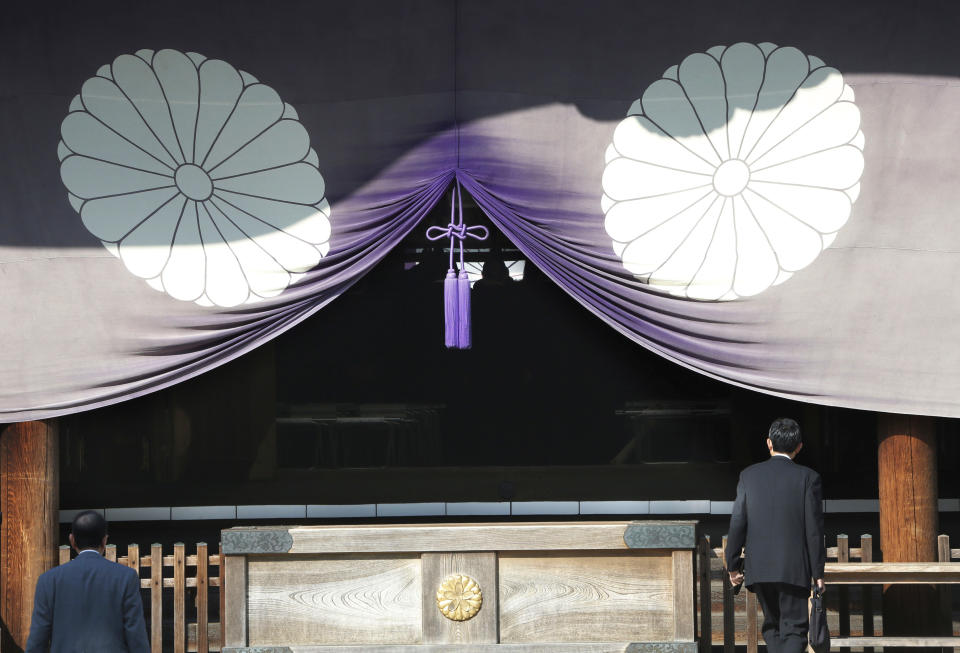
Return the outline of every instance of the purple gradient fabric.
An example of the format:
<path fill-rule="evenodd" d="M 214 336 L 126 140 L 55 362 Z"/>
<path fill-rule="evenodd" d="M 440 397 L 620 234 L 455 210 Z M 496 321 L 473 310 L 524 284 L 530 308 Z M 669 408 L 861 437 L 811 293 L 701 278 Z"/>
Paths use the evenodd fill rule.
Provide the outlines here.
<path fill-rule="evenodd" d="M 17 7 L 0 28 L 0 138 L 5 150 L 0 178 L 0 288 L 6 319 L 0 323 L 0 422 L 53 417 L 123 401 L 199 375 L 270 340 L 335 300 L 410 234 L 457 181 L 529 260 L 591 312 L 635 343 L 702 374 L 758 391 L 817 403 L 892 412 L 960 417 L 960 326 L 955 280 L 960 269 L 960 232 L 954 228 L 959 197 L 960 137 L 951 118 L 960 104 L 960 10 L 950 5 L 892 6 L 880 16 L 871 2 L 814 2 L 786 8 L 761 2 L 639 3 L 630 1 L 320 0 L 271 6 L 250 2 L 202 5 L 176 0 L 157 8 L 112 0 Z M 756 204 L 777 166 L 792 165 L 790 189 L 809 188 L 810 224 L 821 226 L 814 254 L 782 248 L 767 221 L 776 207 L 753 210 L 759 229 L 735 216 L 730 275 L 753 256 L 747 235 L 766 233 L 781 272 L 714 297 L 700 297 L 699 270 L 727 263 L 704 254 L 694 267 L 664 281 L 641 267 L 684 239 L 656 248 L 639 241 L 685 209 L 655 219 L 638 208 L 632 220 L 653 220 L 646 231 L 619 219 L 615 205 L 688 191 L 676 179 L 706 173 L 705 196 L 735 208 Z M 750 164 L 748 179 L 732 141 L 769 145 L 823 142 L 821 149 Z M 759 67 L 787 72 L 798 60 L 804 69 L 792 88 L 749 89 Z M 687 151 L 662 151 L 689 162 L 692 172 L 657 159 L 652 168 L 636 161 L 679 143 Z M 697 122 L 683 124 L 670 89 L 683 85 Z M 846 213 L 837 221 L 827 200 L 843 192 Z M 250 301 L 229 301 L 240 282 L 249 284 Z M 810 115 L 790 114 L 798 87 Z M 229 92 L 240 117 L 217 112 Z M 233 287 L 217 277 L 218 269 L 233 270 Z M 140 197 L 157 202 L 138 214 Z M 277 215 L 255 212 L 271 201 Z M 269 221 L 294 215 L 281 229 Z"/>

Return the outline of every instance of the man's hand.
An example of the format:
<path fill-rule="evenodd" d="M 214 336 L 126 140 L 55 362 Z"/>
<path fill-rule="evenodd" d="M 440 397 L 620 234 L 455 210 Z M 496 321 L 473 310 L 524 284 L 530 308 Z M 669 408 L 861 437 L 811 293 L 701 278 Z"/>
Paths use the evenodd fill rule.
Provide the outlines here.
<path fill-rule="evenodd" d="M 825 590 L 825 583 L 823 578 L 818 578 L 815 582 L 818 589 L 822 594 Z"/>
<path fill-rule="evenodd" d="M 742 571 L 731 571 L 728 572 L 731 585 L 736 586 L 741 584 L 744 580 L 744 576 Z"/>

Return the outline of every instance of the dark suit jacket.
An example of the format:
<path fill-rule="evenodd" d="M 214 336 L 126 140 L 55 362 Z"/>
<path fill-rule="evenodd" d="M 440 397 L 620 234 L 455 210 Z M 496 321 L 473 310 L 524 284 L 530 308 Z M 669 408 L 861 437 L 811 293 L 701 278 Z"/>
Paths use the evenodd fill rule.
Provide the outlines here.
<path fill-rule="evenodd" d="M 741 473 L 729 528 L 726 555 L 727 569 L 737 569 L 741 548 L 745 548 L 745 582 L 747 586 L 760 582 L 781 583 L 809 587 L 812 579 L 823 578 L 825 555 L 823 529 L 821 480 L 817 473 L 782 456 L 773 456 L 768 460 L 748 467 Z"/>
<path fill-rule="evenodd" d="M 140 594 L 140 578 L 134 570 L 105 559 L 95 552 L 83 552 L 70 562 L 42 574 L 37 583 L 31 627 L 25 653 L 148 653 L 149 649 Z"/>

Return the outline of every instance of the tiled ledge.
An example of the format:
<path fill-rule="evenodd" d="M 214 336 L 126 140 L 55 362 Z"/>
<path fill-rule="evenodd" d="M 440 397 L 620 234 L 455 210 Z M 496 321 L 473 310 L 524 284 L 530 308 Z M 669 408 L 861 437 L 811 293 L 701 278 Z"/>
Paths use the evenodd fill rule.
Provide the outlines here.
<path fill-rule="evenodd" d="M 466 516 L 494 517 L 513 516 L 537 517 L 542 516 L 590 516 L 619 515 L 623 516 L 672 515 L 730 515 L 733 501 L 692 500 L 660 501 L 633 501 L 566 501 L 407 503 L 358 504 L 329 505 L 317 504 L 161 507 L 95 508 L 111 522 L 188 520 L 209 521 L 245 521 L 265 519 L 342 519 L 375 518 L 391 519 L 415 517 Z M 825 513 L 878 513 L 878 500 L 825 500 Z M 939 512 L 960 512 L 960 499 L 939 499 Z M 69 524 L 80 509 L 60 510 L 59 522 Z"/>

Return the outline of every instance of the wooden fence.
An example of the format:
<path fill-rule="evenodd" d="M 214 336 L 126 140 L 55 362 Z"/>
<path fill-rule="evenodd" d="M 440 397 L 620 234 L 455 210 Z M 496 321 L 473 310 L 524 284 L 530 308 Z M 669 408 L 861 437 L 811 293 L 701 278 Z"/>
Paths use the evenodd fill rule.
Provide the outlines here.
<path fill-rule="evenodd" d="M 838 535 L 836 546 L 827 547 L 827 578 L 842 578 L 842 584 L 832 582 L 826 595 L 829 625 L 834 650 L 849 651 L 851 646 L 863 646 L 865 652 L 872 653 L 872 646 L 911 646 L 954 647 L 955 653 L 960 653 L 960 637 L 917 637 L 892 639 L 882 637 L 882 620 L 879 614 L 880 582 L 959 583 L 960 576 L 960 549 L 951 549 L 949 537 L 945 535 L 938 536 L 938 563 L 874 563 L 874 541 L 871 535 L 861 535 L 859 547 L 851 547 L 848 535 Z M 709 536 L 703 536 L 698 547 L 698 573 L 699 637 L 701 653 L 709 653 L 711 645 L 722 644 L 724 653 L 734 653 L 735 645 L 746 645 L 747 653 L 757 653 L 760 640 L 758 625 L 761 620 L 755 595 L 748 591 L 742 591 L 735 598 L 723 564 L 726 535 L 722 539 L 721 547 L 712 549 Z M 952 593 L 950 584 L 940 585 L 940 609 L 945 614 L 952 613 Z M 861 583 L 858 592 L 850 592 L 852 583 Z"/>
<path fill-rule="evenodd" d="M 223 629 L 218 616 L 223 613 L 223 592 L 219 591 L 223 584 L 223 570 L 220 553 L 209 553 L 207 543 L 197 543 L 194 555 L 187 555 L 185 544 L 173 544 L 173 554 L 164 554 L 161 544 L 152 544 L 148 554 L 141 555 L 138 544 L 128 544 L 126 556 L 118 557 L 116 545 L 107 545 L 105 557 L 135 570 L 140 574 L 145 606 L 149 605 L 148 625 L 151 644 L 151 653 L 162 653 L 165 649 L 178 653 L 219 651 L 223 640 Z M 172 627 L 164 628 L 164 597 L 172 594 Z M 217 595 L 216 610 L 217 622 L 210 622 L 210 588 L 214 588 Z M 71 547 L 62 545 L 59 550 L 59 563 L 63 564 L 71 560 Z M 195 609 L 188 609 L 187 595 L 192 595 Z M 193 620 L 187 619 L 191 615 L 196 615 Z M 211 568 L 216 568 L 216 573 L 212 573 Z"/>

